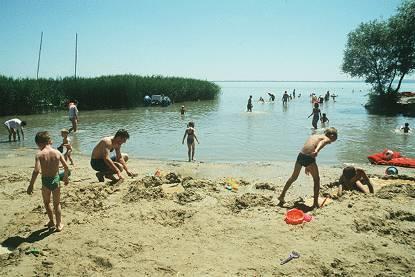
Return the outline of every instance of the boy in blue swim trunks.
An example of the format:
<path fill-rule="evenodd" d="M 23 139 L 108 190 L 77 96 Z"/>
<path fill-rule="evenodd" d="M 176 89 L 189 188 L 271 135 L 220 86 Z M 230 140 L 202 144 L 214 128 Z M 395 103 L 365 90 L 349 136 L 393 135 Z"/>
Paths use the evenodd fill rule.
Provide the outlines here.
<path fill-rule="evenodd" d="M 113 137 L 106 137 L 100 140 L 93 150 L 90 163 L 92 168 L 97 171 L 96 175 L 99 181 L 100 182 L 104 182 L 104 177 L 105 177 L 115 182 L 123 179 L 121 173 L 124 168 L 128 176 L 132 177 L 134 174 L 130 172 L 126 164 L 128 160 L 128 154 L 121 154 L 121 146 L 129 139 L 129 135 L 127 131 L 123 129 L 119 129 Z M 110 158 L 110 152 L 113 152 L 115 149 L 115 154 Z M 114 175 L 115 173 L 118 177 L 118 180 Z"/>
<path fill-rule="evenodd" d="M 325 135 L 314 135 L 310 136 L 304 145 L 302 149 L 298 155 L 295 165 L 294 170 L 291 176 L 287 181 L 278 199 L 280 201 L 279 204 L 281 206 L 285 203 L 284 199 L 287 191 L 292 184 L 297 179 L 302 167 L 305 167 L 305 173 L 312 175 L 314 183 L 314 197 L 313 208 L 318 207 L 318 199 L 320 187 L 320 179 L 319 174 L 318 167 L 316 163 L 316 157 L 320 150 L 325 146 L 337 140 L 337 130 L 334 128 L 329 128 L 325 130 Z"/>
<path fill-rule="evenodd" d="M 60 232 L 64 228 L 61 219 L 60 190 L 59 182 L 62 177 L 65 185 L 67 185 L 69 173 L 68 166 L 62 154 L 51 146 L 52 142 L 49 133 L 45 131 L 41 132 L 38 132 L 35 137 L 35 142 L 40 150 L 35 157 L 35 164 L 30 183 L 27 189 L 27 194 L 32 194 L 35 181 L 40 171 L 42 175 L 42 196 L 49 220 L 47 224 L 49 228 L 56 226 L 56 231 Z M 53 204 L 56 220 L 56 225 L 54 224 L 53 213 L 50 203 L 52 193 Z M 64 172 L 63 176 L 59 175 L 59 163 L 63 164 Z"/>

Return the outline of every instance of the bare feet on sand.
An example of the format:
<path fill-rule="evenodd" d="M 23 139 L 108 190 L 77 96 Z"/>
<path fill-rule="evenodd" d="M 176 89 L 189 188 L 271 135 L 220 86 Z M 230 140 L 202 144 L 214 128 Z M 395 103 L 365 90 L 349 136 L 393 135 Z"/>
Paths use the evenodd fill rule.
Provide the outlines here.
<path fill-rule="evenodd" d="M 50 228 L 54 228 L 55 226 L 54 222 L 53 221 L 49 221 L 45 226 L 49 228 L 50 230 Z"/>
<path fill-rule="evenodd" d="M 63 229 L 64 225 L 62 224 L 58 225 L 60 226 L 56 226 L 56 232 L 61 232 Z"/>
<path fill-rule="evenodd" d="M 277 205 L 281 207 L 286 203 L 283 197 L 278 197 L 279 203 Z"/>

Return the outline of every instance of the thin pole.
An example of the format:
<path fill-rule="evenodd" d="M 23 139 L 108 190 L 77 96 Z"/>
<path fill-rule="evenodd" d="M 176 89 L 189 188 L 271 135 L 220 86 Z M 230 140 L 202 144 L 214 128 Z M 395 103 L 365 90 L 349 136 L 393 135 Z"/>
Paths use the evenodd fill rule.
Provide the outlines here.
<path fill-rule="evenodd" d="M 42 47 L 43 36 L 43 32 L 42 30 L 41 35 L 40 44 L 38 58 L 37 70 L 36 79 L 38 79 L 40 64 L 41 51 Z"/>
<path fill-rule="evenodd" d="M 77 70 L 77 45 L 78 35 L 76 32 L 76 37 L 75 52 L 75 78 L 76 80 Z"/>

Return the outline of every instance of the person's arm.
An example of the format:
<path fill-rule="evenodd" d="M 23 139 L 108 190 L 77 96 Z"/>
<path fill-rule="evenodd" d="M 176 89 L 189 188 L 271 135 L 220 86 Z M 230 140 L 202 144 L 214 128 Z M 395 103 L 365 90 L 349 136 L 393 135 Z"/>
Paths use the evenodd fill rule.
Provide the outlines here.
<path fill-rule="evenodd" d="M 134 176 L 132 175 L 134 174 L 129 171 L 126 163 L 122 156 L 120 148 L 116 149 L 115 148 L 116 154 L 116 160 L 122 165 L 128 176 Z"/>
<path fill-rule="evenodd" d="M 312 113 L 307 117 L 310 118 L 314 113 L 314 111 L 312 111 Z"/>
<path fill-rule="evenodd" d="M 111 159 L 109 156 L 107 150 L 104 158 L 104 161 L 117 175 L 120 179 L 124 179 L 123 178 L 121 174 L 121 172 Z"/>
<path fill-rule="evenodd" d="M 69 182 L 68 178 L 69 174 L 69 171 L 68 166 L 65 160 L 63 155 L 60 153 L 59 152 L 60 161 L 64 169 L 64 175 L 63 179 L 64 185 L 67 185 Z"/>
<path fill-rule="evenodd" d="M 187 134 L 187 128 L 186 130 L 183 137 L 182 144 L 184 144 L 184 141 Z"/>
<path fill-rule="evenodd" d="M 330 143 L 330 140 L 327 138 L 325 138 L 321 140 L 318 144 L 316 148 L 312 153 L 312 156 L 316 157 L 320 150 L 325 146 Z"/>
<path fill-rule="evenodd" d="M 193 135 L 198 144 L 199 144 L 198 138 L 197 137 L 195 133 Z"/>
<path fill-rule="evenodd" d="M 35 165 L 34 169 L 32 173 L 32 175 L 29 186 L 28 185 L 27 192 L 28 194 L 32 194 L 33 190 L 34 184 L 36 180 L 41 168 L 39 159 L 37 155 L 36 154 L 35 161 Z"/>
<path fill-rule="evenodd" d="M 367 185 L 369 189 L 370 194 L 371 193 L 374 193 L 374 189 L 372 183 L 371 184 L 370 180 L 366 174 L 362 169 L 361 172 L 361 178 L 363 181 L 363 183 Z"/>
<path fill-rule="evenodd" d="M 21 125 L 20 128 L 22 135 L 22 140 L 24 140 L 24 133 L 23 128 Z"/>

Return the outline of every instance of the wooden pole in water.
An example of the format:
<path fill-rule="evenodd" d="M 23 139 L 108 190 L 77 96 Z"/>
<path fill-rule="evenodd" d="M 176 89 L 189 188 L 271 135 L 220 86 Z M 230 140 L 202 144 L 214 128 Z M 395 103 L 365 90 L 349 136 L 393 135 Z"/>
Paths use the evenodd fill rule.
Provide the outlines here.
<path fill-rule="evenodd" d="M 75 71 L 74 69 L 75 73 L 74 76 L 76 80 L 77 70 L 77 42 L 78 36 L 76 32 L 76 37 L 75 52 Z"/>
<path fill-rule="evenodd" d="M 40 44 L 38 58 L 37 70 L 36 79 L 38 79 L 40 64 L 41 51 L 42 47 L 43 34 L 43 30 L 41 33 L 41 35 Z"/>

